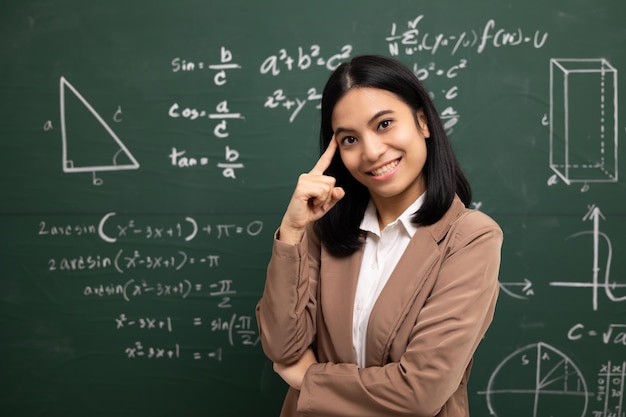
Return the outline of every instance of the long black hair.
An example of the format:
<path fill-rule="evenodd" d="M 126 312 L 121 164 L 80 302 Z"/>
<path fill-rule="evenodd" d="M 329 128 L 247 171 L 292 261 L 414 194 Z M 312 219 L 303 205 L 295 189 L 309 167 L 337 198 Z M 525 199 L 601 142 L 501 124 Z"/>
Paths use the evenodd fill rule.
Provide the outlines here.
<path fill-rule="evenodd" d="M 321 106 L 320 151 L 324 152 L 333 136 L 332 115 L 336 103 L 353 87 L 371 87 L 392 92 L 416 113 L 419 109 L 426 115 L 430 137 L 426 140 L 427 156 L 423 170 L 427 190 L 422 207 L 412 216 L 412 222 L 417 225 L 429 225 L 439 220 L 449 208 L 456 193 L 467 207 L 471 202 L 471 188 L 458 163 L 438 113 L 428 93 L 413 72 L 402 64 L 390 58 L 377 55 L 362 55 L 340 65 L 331 75 L 326 84 L 323 92 Z M 315 231 L 331 253 L 340 256 L 350 255 L 360 248 L 362 244 L 360 226 L 361 221 L 370 198 L 369 191 L 350 174 L 337 151 L 326 173 L 336 179 L 337 185 L 343 187 L 346 193 L 345 197 L 339 201 L 333 209 L 315 223 Z"/>

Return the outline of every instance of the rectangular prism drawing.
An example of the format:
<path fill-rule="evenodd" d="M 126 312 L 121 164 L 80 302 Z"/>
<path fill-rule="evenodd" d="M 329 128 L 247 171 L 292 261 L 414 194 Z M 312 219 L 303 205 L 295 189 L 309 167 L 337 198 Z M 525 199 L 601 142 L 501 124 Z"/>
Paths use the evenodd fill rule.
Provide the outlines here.
<path fill-rule="evenodd" d="M 618 147 L 617 70 L 604 59 L 551 59 L 550 64 L 550 168 L 567 184 L 575 182 L 618 182 Z"/>

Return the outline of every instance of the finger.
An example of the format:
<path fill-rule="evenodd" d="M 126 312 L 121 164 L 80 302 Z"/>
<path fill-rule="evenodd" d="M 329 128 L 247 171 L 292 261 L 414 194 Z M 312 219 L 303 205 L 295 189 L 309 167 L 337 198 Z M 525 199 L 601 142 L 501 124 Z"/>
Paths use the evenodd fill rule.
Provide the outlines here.
<path fill-rule="evenodd" d="M 333 191 L 332 192 L 332 198 L 335 202 L 341 200 L 345 195 L 345 190 L 341 187 L 334 187 Z"/>
<path fill-rule="evenodd" d="M 312 193 L 312 197 L 310 201 L 315 212 L 318 208 L 322 208 L 325 212 L 325 207 L 327 207 L 333 199 L 333 192 L 335 181 L 332 177 L 325 176 L 322 178 L 326 181 L 321 181 L 316 183 L 316 187 L 317 189 L 315 193 Z"/>
<path fill-rule="evenodd" d="M 334 187 L 331 193 L 330 198 L 329 200 L 324 203 L 323 210 L 325 212 L 327 212 L 335 206 L 339 200 L 341 200 L 345 195 L 345 191 L 343 188 L 339 187 Z"/>
<path fill-rule="evenodd" d="M 313 168 L 309 173 L 315 174 L 322 175 L 324 172 L 330 165 L 338 146 L 334 135 L 333 135 L 326 150 L 321 156 Z"/>
<path fill-rule="evenodd" d="M 309 200 L 310 207 L 313 211 L 313 213 L 319 213 L 320 211 L 325 212 L 327 208 L 332 200 L 332 193 L 325 193 L 315 197 Z"/>

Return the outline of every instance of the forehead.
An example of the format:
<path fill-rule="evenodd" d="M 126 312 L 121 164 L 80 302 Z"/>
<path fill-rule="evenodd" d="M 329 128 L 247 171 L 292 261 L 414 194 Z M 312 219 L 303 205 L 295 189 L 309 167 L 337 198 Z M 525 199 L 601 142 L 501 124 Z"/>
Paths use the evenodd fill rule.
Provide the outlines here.
<path fill-rule="evenodd" d="M 332 117 L 333 125 L 344 122 L 367 120 L 382 111 L 390 111 L 396 113 L 408 112 L 408 115 L 412 113 L 410 107 L 394 93 L 386 90 L 369 87 L 353 87 L 338 100 L 333 110 Z"/>

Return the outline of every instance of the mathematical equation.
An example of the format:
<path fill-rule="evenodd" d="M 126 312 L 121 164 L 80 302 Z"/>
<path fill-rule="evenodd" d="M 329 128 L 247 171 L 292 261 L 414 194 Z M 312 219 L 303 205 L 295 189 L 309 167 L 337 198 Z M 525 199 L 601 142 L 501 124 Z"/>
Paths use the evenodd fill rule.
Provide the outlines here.
<path fill-rule="evenodd" d="M 230 120 L 245 119 L 242 113 L 230 110 L 228 100 L 221 100 L 213 109 L 199 108 L 192 105 L 188 106 L 179 104 L 178 100 L 170 105 L 167 113 L 170 118 L 177 120 L 195 121 L 201 119 L 216 121 L 212 131 L 214 137 L 218 139 L 227 139 L 230 135 L 228 123 Z M 214 72 L 213 83 L 219 87 L 226 85 L 228 80 L 227 71 L 241 69 L 241 65 L 233 61 L 233 52 L 222 45 L 220 49 L 220 58 L 218 63 L 208 64 L 203 61 L 192 61 L 178 57 L 171 59 L 171 71 L 175 73 L 186 73 L 208 69 Z M 180 151 L 173 147 L 168 157 L 171 166 L 178 168 L 208 167 L 211 159 L 207 156 L 199 156 L 189 157 L 186 150 Z M 237 171 L 246 167 L 239 161 L 240 153 L 235 149 L 226 145 L 224 155 L 224 159 L 215 165 L 222 173 L 224 178 L 237 179 Z"/>
<path fill-rule="evenodd" d="M 161 317 L 145 316 L 134 317 L 121 312 L 114 320 L 115 331 L 137 330 L 147 332 L 154 332 L 175 333 L 177 326 L 187 327 L 191 324 L 195 328 L 208 326 L 211 333 L 224 337 L 229 347 L 243 346 L 253 348 L 257 346 L 260 340 L 256 326 L 256 321 L 254 315 L 243 315 L 234 313 L 206 318 L 198 316 L 187 319 L 182 318 L 174 319 L 170 316 Z M 84 295 L 120 295 L 127 301 L 143 295 L 152 294 L 157 297 L 170 296 L 186 298 L 193 292 L 201 292 L 203 288 L 202 284 L 193 284 L 187 280 L 174 284 L 150 284 L 145 281 L 137 282 L 130 280 L 123 285 L 114 286 L 86 287 Z M 136 341 L 123 349 L 127 359 L 172 359 L 191 358 L 195 360 L 206 358 L 222 361 L 223 353 L 223 347 L 202 351 L 195 349 L 186 353 L 179 343 L 174 343 L 167 346 L 146 346 L 140 341 Z M 229 280 L 221 280 L 208 285 L 210 297 L 222 297 L 217 308 L 228 309 L 232 308 L 229 298 L 237 293 L 232 287 L 233 282 Z"/>
<path fill-rule="evenodd" d="M 326 57 L 322 53 L 321 47 L 317 45 L 312 45 L 308 48 L 298 47 L 294 56 L 285 49 L 280 49 L 278 53 L 268 56 L 259 67 L 260 74 L 278 75 L 283 71 L 291 71 L 297 69 L 303 71 L 315 66 L 323 67 L 333 71 L 343 60 L 348 59 L 352 50 L 352 45 L 344 45 L 339 52 Z M 190 121 L 203 120 L 211 120 L 216 121 L 212 131 L 215 138 L 225 139 L 230 136 L 228 122 L 237 119 L 244 120 L 245 118 L 241 112 L 231 111 L 227 100 L 222 100 L 213 108 L 209 109 L 183 105 L 177 101 L 171 104 L 168 110 L 168 116 L 173 119 Z M 178 57 L 173 58 L 170 63 L 171 71 L 179 74 L 211 70 L 214 74 L 213 81 L 215 85 L 220 87 L 226 85 L 228 81 L 228 71 L 242 69 L 241 65 L 235 62 L 232 51 L 222 45 L 219 55 L 219 61 L 213 64 L 207 63 L 203 60 L 194 60 Z M 180 150 L 173 146 L 171 152 L 168 156 L 171 166 L 178 168 L 197 168 L 213 166 L 208 156 L 199 154 L 189 155 L 186 150 Z M 295 99 L 287 99 L 282 95 L 274 93 L 271 100 L 267 100 L 264 107 L 274 108 L 280 105 L 292 112 L 289 121 L 292 122 L 305 104 L 319 96 L 316 92 L 309 92 L 307 100 Z M 237 179 L 237 171 L 246 167 L 239 161 L 240 153 L 235 149 L 226 145 L 223 160 L 214 165 L 221 170 L 223 177 Z"/>
<path fill-rule="evenodd" d="M 615 323 L 609 324 L 606 328 L 601 331 L 594 329 L 587 329 L 582 323 L 578 323 L 571 327 L 567 334 L 568 339 L 573 341 L 581 339 L 585 337 L 592 337 L 590 338 L 600 337 L 603 344 L 608 345 L 620 345 L 626 347 L 626 323 Z"/>
<path fill-rule="evenodd" d="M 256 319 L 250 315 L 241 315 L 234 313 L 228 317 L 217 317 L 209 319 L 208 321 L 211 332 L 225 334 L 227 338 L 229 346 L 233 347 L 238 344 L 246 346 L 256 346 L 259 341 L 258 333 L 256 329 Z M 161 330 L 170 333 L 174 332 L 174 326 L 175 320 L 168 316 L 163 318 L 147 317 L 128 317 L 124 312 L 115 319 L 115 324 L 116 330 L 132 329 L 136 328 L 140 330 L 151 331 L 157 331 Z M 205 320 L 201 317 L 193 317 L 190 321 L 194 327 L 200 327 L 204 325 Z"/>
<path fill-rule="evenodd" d="M 434 62 L 429 62 L 421 67 L 417 62 L 413 64 L 413 72 L 421 82 L 434 76 L 443 78 L 449 80 L 456 78 L 459 74 L 459 72 L 467 68 L 469 62 L 465 59 L 462 59 L 446 68 L 442 68 Z M 451 104 L 442 110 L 440 116 L 447 134 L 451 134 L 455 125 L 459 122 L 460 117 L 459 113 Z M 457 98 L 460 90 L 456 84 L 451 87 L 442 89 L 441 92 L 446 103 L 451 102 Z M 433 99 L 438 96 L 437 91 L 430 91 Z"/>
<path fill-rule="evenodd" d="M 494 19 L 488 20 L 483 27 L 450 34 L 440 33 L 431 33 L 423 29 L 425 15 L 419 15 L 414 19 L 406 22 L 406 27 L 402 29 L 396 22 L 392 22 L 390 30 L 384 39 L 388 44 L 390 56 L 414 56 L 425 53 L 432 56 L 447 49 L 451 57 L 461 49 L 474 49 L 479 55 L 489 47 L 497 48 L 530 45 L 537 49 L 542 48 L 547 41 L 548 33 L 537 30 L 529 32 L 521 28 L 507 29 L 499 27 Z M 297 70 L 304 71 L 314 67 L 321 67 L 331 71 L 350 58 L 354 47 L 350 44 L 343 45 L 338 52 L 324 56 L 321 46 L 314 44 L 307 47 L 299 46 L 291 50 L 284 48 L 264 59 L 258 68 L 261 74 L 276 77 L 283 73 Z M 319 108 L 321 86 L 313 86 L 301 92 L 289 92 L 284 88 L 276 89 L 268 95 L 263 105 L 265 109 L 282 109 L 287 112 L 289 122 L 293 123 L 300 112 L 308 104 Z M 228 106 L 226 101 L 222 101 L 214 111 L 205 110 L 188 107 L 181 110 L 177 102 L 173 104 L 169 111 L 171 117 L 193 120 L 205 118 L 222 120 L 214 129 L 215 137 L 228 137 L 226 119 L 233 118 L 243 119 L 242 113 L 235 113 L 225 110 Z M 207 68 L 221 71 L 214 81 L 216 85 L 226 85 L 226 75 L 225 70 L 240 69 L 240 65 L 232 62 L 233 56 L 231 51 L 222 46 L 220 52 L 220 62 L 213 65 L 177 58 L 171 61 L 172 72 L 190 72 Z M 433 76 L 455 78 L 459 70 L 467 67 L 468 61 L 464 59 L 457 64 L 447 65 L 439 65 L 431 60 L 425 63 L 414 63 L 413 70 L 421 81 Z M 451 133 L 460 116 L 453 106 L 449 106 L 442 111 L 446 132 Z M 452 100 L 458 93 L 458 86 L 453 86 L 442 91 L 447 100 Z"/>
<path fill-rule="evenodd" d="M 206 156 L 193 156 L 195 157 L 186 156 L 187 151 L 179 151 L 173 146 L 172 151 L 169 155 L 171 165 L 180 168 L 187 168 L 208 166 L 210 159 Z M 244 163 L 237 162 L 239 158 L 239 152 L 226 145 L 224 161 L 216 164 L 217 168 L 222 169 L 222 175 L 227 178 L 236 179 L 236 170 L 244 167 Z"/>
<path fill-rule="evenodd" d="M 108 212 L 97 223 L 85 224 L 53 224 L 45 219 L 38 222 L 37 236 L 56 237 L 97 236 L 102 240 L 109 243 L 115 243 L 125 238 L 131 238 L 141 237 L 147 240 L 183 240 L 187 242 L 194 240 L 200 234 L 207 236 L 212 236 L 217 239 L 230 238 L 238 235 L 254 237 L 259 235 L 263 230 L 264 223 L 260 220 L 253 220 L 244 225 L 232 224 L 199 224 L 195 218 L 188 216 L 173 224 L 142 224 L 134 219 L 120 222 L 116 222 L 116 212 Z"/>
<path fill-rule="evenodd" d="M 290 114 L 289 118 L 289 122 L 292 123 L 305 105 L 309 103 L 314 103 L 315 108 L 318 109 L 321 107 L 321 101 L 322 95 L 318 93 L 317 88 L 310 88 L 306 94 L 301 96 L 286 96 L 283 89 L 277 89 L 269 96 L 267 98 L 264 104 L 264 107 L 272 109 L 281 108 L 285 110 Z"/>
<path fill-rule="evenodd" d="M 267 96 L 264 107 L 270 109 L 281 109 L 287 112 L 289 116 L 288 121 L 292 124 L 305 105 L 310 105 L 317 109 L 321 108 L 321 100 L 322 96 L 316 87 L 312 87 L 302 94 L 286 94 L 284 89 L 277 89 L 271 95 Z M 457 77 L 461 71 L 468 67 L 468 60 L 462 59 L 457 62 L 447 67 L 438 67 L 436 63 L 431 61 L 422 66 L 417 63 L 413 64 L 412 69 L 415 75 L 422 81 L 432 77 L 440 77 L 446 79 L 453 79 Z M 444 127 L 449 133 L 459 119 L 459 114 L 453 107 L 449 106 L 444 109 L 441 113 L 441 117 L 444 123 Z M 456 85 L 441 91 L 446 101 L 454 100 L 458 95 L 460 89 Z M 433 98 L 438 94 L 434 91 L 430 91 Z"/>
<path fill-rule="evenodd" d="M 171 71 L 175 73 L 182 72 L 192 72 L 198 70 L 209 70 L 215 73 L 213 79 L 215 85 L 220 86 L 224 85 L 228 82 L 227 75 L 227 71 L 241 68 L 241 66 L 233 61 L 233 55 L 231 51 L 222 46 L 220 49 L 220 58 L 218 62 L 213 64 L 206 63 L 203 61 L 191 61 L 180 57 L 176 57 L 171 60 Z"/>
<path fill-rule="evenodd" d="M 419 67 L 417 62 L 413 66 L 413 72 L 422 82 L 432 76 L 443 77 L 449 79 L 454 79 L 459 75 L 459 71 L 467 68 L 468 62 L 466 59 L 461 59 L 456 63 L 446 68 L 438 67 L 436 62 L 429 62 L 425 65 Z M 455 91 L 452 89 L 446 93 L 446 98 L 450 99 L 454 98 Z"/>
<path fill-rule="evenodd" d="M 213 135 L 219 139 L 224 139 L 229 137 L 228 126 L 227 122 L 231 119 L 243 119 L 242 113 L 236 113 L 229 111 L 228 102 L 225 100 L 218 104 L 213 112 L 192 107 L 186 107 L 182 109 L 178 103 L 171 104 L 168 114 L 173 119 L 183 118 L 189 120 L 195 120 L 203 118 L 214 119 L 220 120 L 213 128 Z M 223 177 L 236 179 L 236 170 L 244 167 L 243 163 L 237 162 L 240 156 L 237 150 L 226 146 L 224 160 L 215 165 L 222 170 Z M 187 168 L 197 166 L 206 166 L 209 162 L 209 158 L 205 156 L 192 158 L 185 156 L 186 151 L 179 151 L 173 146 L 172 151 L 168 156 L 172 166 L 180 168 Z"/>
<path fill-rule="evenodd" d="M 171 346 L 144 346 L 144 343 L 140 341 L 135 341 L 132 345 L 124 349 L 124 353 L 128 359 L 150 359 L 154 360 L 173 359 L 181 359 L 182 356 L 180 343 L 176 343 Z M 203 358 L 209 358 L 221 362 L 223 355 L 223 348 L 216 348 L 218 349 L 201 352 L 196 350 L 187 355 L 195 360 L 199 360 Z"/>
<path fill-rule="evenodd" d="M 335 69 L 345 60 L 349 58 L 353 48 L 351 45 L 344 45 L 338 52 L 325 57 L 320 46 L 315 44 L 308 47 L 298 46 L 295 52 L 290 52 L 285 48 L 281 48 L 277 53 L 266 57 L 260 65 L 259 70 L 261 74 L 279 75 L 283 71 L 292 71 L 296 69 L 303 71 L 316 66 L 325 68 L 331 71 Z M 223 45 L 220 49 L 220 60 L 213 64 L 207 63 L 202 60 L 195 60 L 178 57 L 173 58 L 170 63 L 171 71 L 175 73 L 185 73 L 210 70 L 214 72 L 214 85 L 221 86 L 227 84 L 227 70 L 242 69 L 241 65 L 233 61 L 233 53 Z"/>
<path fill-rule="evenodd" d="M 145 316 L 134 317 L 121 312 L 114 320 L 116 331 L 136 330 L 148 332 L 154 332 L 175 333 L 176 328 L 179 324 L 186 328 L 190 323 L 194 328 L 208 326 L 211 333 L 224 337 L 229 347 L 241 346 L 246 347 L 256 347 L 260 340 L 256 326 L 256 321 L 253 315 L 243 315 L 234 313 L 206 318 L 198 316 L 187 319 L 182 318 L 174 319 L 170 316 L 161 317 Z M 186 357 L 196 360 L 207 358 L 222 361 L 223 353 L 223 347 L 206 351 L 199 351 L 195 349 L 184 356 L 180 343 L 175 343 L 168 346 L 146 346 L 140 341 L 135 341 L 131 346 L 125 347 L 124 352 L 127 359 L 178 359 Z M 171 285 L 166 285 L 159 283 L 151 285 L 144 281 L 137 283 L 131 280 L 121 287 L 108 287 L 97 294 L 102 296 L 110 290 L 110 296 L 118 293 L 128 301 L 133 297 L 151 293 L 158 297 L 169 295 L 173 295 L 183 298 L 188 297 L 192 291 L 201 292 L 202 284 L 192 284 L 187 280 Z M 209 284 L 209 296 L 223 298 L 217 307 L 225 309 L 232 308 L 229 297 L 237 293 L 232 287 L 232 280 L 221 280 L 215 283 Z M 85 295 L 91 295 L 92 287 L 86 287 Z"/>
<path fill-rule="evenodd" d="M 96 217 L 88 216 L 86 221 L 53 217 L 36 220 L 30 232 L 39 239 L 54 242 L 81 239 L 88 241 L 101 240 L 105 246 L 105 250 L 90 250 L 70 256 L 63 254 L 46 256 L 46 272 L 58 276 L 76 276 L 91 271 L 108 278 L 79 284 L 77 291 L 83 299 L 131 303 L 140 309 L 130 314 L 123 312 L 114 318 L 115 330 L 126 333 L 130 338 L 117 347 L 126 359 L 174 360 L 181 359 L 222 361 L 229 349 L 237 347 L 255 348 L 259 342 L 254 316 L 235 313 L 238 290 L 235 284 L 239 274 L 206 278 L 206 270 L 223 268 L 222 244 L 213 250 L 192 250 L 191 243 L 203 236 L 217 240 L 232 239 L 254 239 L 263 233 L 264 224 L 262 220 L 254 219 L 240 222 L 215 221 L 210 217 L 179 215 L 168 215 L 165 219 L 148 214 L 139 216 L 109 212 Z M 196 313 L 184 317 L 158 316 L 152 311 L 141 312 L 141 306 L 154 300 L 184 301 L 190 299 L 203 299 L 203 307 L 216 309 L 224 313 L 205 318 Z M 189 329 L 202 326 L 212 335 L 209 343 L 198 347 L 194 342 L 190 347 L 171 337 L 180 332 L 187 339 Z M 149 247 L 138 246 L 121 247 L 125 243 L 138 241 L 149 241 Z M 180 278 L 162 278 L 164 271 L 186 274 Z M 149 272 L 149 278 L 142 279 L 135 274 Z M 175 250 L 162 247 L 164 243 L 176 245 Z M 113 274 L 128 277 L 121 280 L 113 278 Z M 199 332 L 198 336 L 206 336 L 207 332 Z M 90 244 L 80 245 L 88 249 Z M 149 334 L 150 340 L 143 338 Z"/>
<path fill-rule="evenodd" d="M 521 28 L 508 29 L 497 28 L 495 20 L 491 19 L 480 29 L 460 32 L 452 34 L 438 33 L 434 34 L 421 30 L 420 25 L 424 19 L 424 15 L 419 15 L 414 19 L 407 22 L 406 29 L 399 29 L 397 23 L 392 23 L 390 33 L 385 39 L 388 43 L 389 52 L 393 56 L 398 56 L 401 52 L 408 56 L 423 52 L 434 55 L 443 50 L 449 51 L 450 55 L 454 55 L 461 49 L 475 48 L 475 51 L 479 54 L 483 53 L 487 47 L 499 48 L 504 47 L 513 47 L 523 45 L 530 45 L 536 49 L 542 48 L 547 41 L 548 33 L 536 30 L 530 35 Z"/>
<path fill-rule="evenodd" d="M 206 285 L 199 283 L 193 283 L 187 279 L 172 283 L 154 282 L 149 282 L 144 279 L 138 281 L 134 279 L 130 279 L 122 283 L 113 283 L 88 285 L 84 287 L 83 294 L 86 297 L 111 298 L 120 298 L 128 302 L 132 301 L 141 297 L 148 296 L 159 298 L 170 298 L 187 299 L 191 294 L 204 295 L 214 298 L 220 298 L 217 308 L 231 308 L 231 297 L 237 294 L 237 291 L 231 288 L 234 281 L 227 279 L 222 279 L 217 282 Z M 209 290 L 205 290 L 207 286 Z"/>
<path fill-rule="evenodd" d="M 73 257 L 68 257 L 50 258 L 48 261 L 48 271 L 67 271 L 114 270 L 123 275 L 127 271 L 142 268 L 149 270 L 164 269 L 172 269 L 177 271 L 188 265 L 205 265 L 210 268 L 219 266 L 219 262 L 220 256 L 211 254 L 198 257 L 191 257 L 184 251 L 180 250 L 171 255 L 163 255 L 145 254 L 139 250 L 124 251 L 123 249 L 119 249 L 115 256 L 111 257 L 99 254 L 95 255 L 81 255 Z"/>
<path fill-rule="evenodd" d="M 324 67 L 330 71 L 335 69 L 345 60 L 349 59 L 353 49 L 351 45 L 347 44 L 342 47 L 339 53 L 334 54 L 327 58 L 324 58 L 321 52 L 321 47 L 318 45 L 312 45 L 306 50 L 302 47 L 297 47 L 297 53 L 291 54 L 284 48 L 280 49 L 277 54 L 271 55 L 264 60 L 260 67 L 260 73 L 275 76 L 279 75 L 282 70 L 291 71 L 297 69 L 303 71 L 315 66 Z"/>

